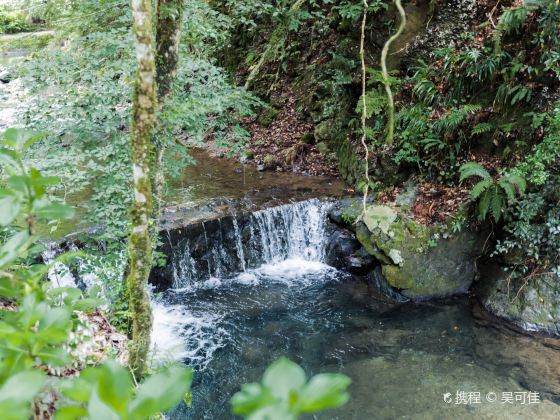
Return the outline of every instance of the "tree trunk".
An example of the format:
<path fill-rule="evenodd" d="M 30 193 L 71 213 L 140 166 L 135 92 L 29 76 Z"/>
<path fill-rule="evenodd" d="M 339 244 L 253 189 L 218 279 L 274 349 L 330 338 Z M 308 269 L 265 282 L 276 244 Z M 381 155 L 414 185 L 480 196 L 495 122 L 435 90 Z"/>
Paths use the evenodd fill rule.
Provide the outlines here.
<path fill-rule="evenodd" d="M 179 48 L 181 36 L 181 26 L 183 14 L 183 0 L 159 0 L 156 15 L 156 55 L 158 94 L 159 101 L 163 104 L 163 99 L 171 93 L 173 82 L 175 78 L 178 66 L 179 56 Z"/>
<path fill-rule="evenodd" d="M 184 4 L 184 0 L 159 0 L 157 4 L 156 15 L 156 63 L 157 79 L 158 99 L 160 107 L 164 107 L 166 98 L 172 93 L 172 88 L 177 72 L 179 60 L 179 51 L 181 36 L 181 29 Z M 155 225 L 152 232 L 154 243 L 157 239 L 158 231 L 157 226 L 160 215 L 160 202 L 162 198 L 164 182 L 163 159 L 166 146 L 163 140 L 164 136 L 160 133 L 154 141 L 156 148 L 156 167 L 154 179 L 154 193 L 156 200 L 154 204 L 153 217 L 155 221 Z"/>
<path fill-rule="evenodd" d="M 150 176 L 151 141 L 156 119 L 155 115 L 157 103 L 156 96 L 156 71 L 153 50 L 153 38 L 151 0 L 131 0 L 133 15 L 133 30 L 138 69 L 133 95 L 133 113 L 131 129 L 131 140 L 134 190 L 134 200 L 131 213 L 131 232 L 129 240 L 130 272 L 127 279 L 132 317 L 132 339 L 129 350 L 129 367 L 138 381 L 145 372 L 146 362 L 150 345 L 150 336 L 152 324 L 152 317 L 149 297 L 146 291 L 146 287 L 152 264 L 152 246 L 149 232 L 152 212 L 152 192 Z"/>

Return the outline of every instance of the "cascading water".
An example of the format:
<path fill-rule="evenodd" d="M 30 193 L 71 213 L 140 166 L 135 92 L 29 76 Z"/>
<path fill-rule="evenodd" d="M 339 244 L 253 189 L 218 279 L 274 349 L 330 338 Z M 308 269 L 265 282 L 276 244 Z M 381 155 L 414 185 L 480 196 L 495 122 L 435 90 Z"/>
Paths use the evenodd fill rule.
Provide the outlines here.
<path fill-rule="evenodd" d="M 324 255 L 326 214 L 330 205 L 315 199 L 261 210 L 248 215 L 219 219 L 212 224 L 208 222 L 201 224 L 202 234 L 183 237 L 175 244 L 171 243 L 172 256 L 171 263 L 174 288 L 184 288 L 209 279 L 221 279 L 260 265 L 276 263 L 289 259 L 299 259 L 309 261 L 323 261 Z M 171 237 L 168 233 L 168 241 L 173 242 Z"/>
<path fill-rule="evenodd" d="M 551 373 L 553 387 L 542 385 L 541 375 L 530 377 L 531 366 L 524 336 L 518 340 L 479 325 L 473 318 L 466 299 L 447 305 L 398 305 L 376 300 L 370 289 L 374 285 L 323 264 L 324 246 L 327 242 L 326 213 L 329 205 L 315 199 L 214 221 L 169 232 L 167 253 L 172 257 L 164 279 L 171 286 L 154 299 L 154 327 L 152 339 L 157 359 L 181 361 L 195 369 L 192 406 L 181 405 L 166 415 L 171 420 L 194 419 L 231 419 L 229 398 L 245 383 L 259 381 L 267 366 L 279 357 L 285 356 L 299 363 L 309 375 L 324 372 L 343 372 L 352 378 L 351 401 L 343 409 L 318 415 L 318 419 L 408 418 L 412 412 L 423 418 L 451 417 L 465 407 L 446 403 L 440 397 L 474 383 L 483 392 L 542 390 L 558 400 L 557 377 Z M 476 412 L 461 411 L 460 418 L 504 418 L 504 404 L 471 405 Z M 513 349 L 524 349 L 520 357 L 511 355 Z M 551 356 L 547 359 L 547 369 L 557 360 Z M 536 412 L 526 418 L 546 418 Z"/>
<path fill-rule="evenodd" d="M 169 303 L 179 294 L 193 294 L 235 285 L 256 285 L 262 282 L 281 283 L 288 285 L 307 284 L 312 280 L 313 274 L 333 270 L 323 263 L 327 214 L 330 204 L 316 199 L 260 210 L 250 214 L 202 223 L 190 234 L 175 238 L 168 232 L 167 237 L 172 255 L 168 272 L 172 279 L 172 288 L 166 292 L 166 299 L 154 299 L 154 325 L 152 338 L 156 357 L 164 359 L 172 358 L 185 360 L 189 365 L 202 369 L 209 363 L 215 351 L 225 345 L 227 337 L 226 329 L 219 326 L 223 314 L 212 312 L 203 307 L 200 312 L 191 307 Z"/>

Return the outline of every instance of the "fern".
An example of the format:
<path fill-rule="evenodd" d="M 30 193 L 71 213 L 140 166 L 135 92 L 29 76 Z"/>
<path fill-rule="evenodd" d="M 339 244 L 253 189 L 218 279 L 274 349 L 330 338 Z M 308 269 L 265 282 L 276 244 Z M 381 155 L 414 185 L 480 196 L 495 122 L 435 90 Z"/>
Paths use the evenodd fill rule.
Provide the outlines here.
<path fill-rule="evenodd" d="M 471 191 L 471 196 L 474 200 L 475 199 L 479 198 L 482 193 L 485 192 L 492 183 L 491 179 L 487 179 L 482 181 L 481 181 L 476 184 Z"/>
<path fill-rule="evenodd" d="M 478 163 L 474 162 L 470 162 L 461 166 L 460 171 L 460 181 L 472 177 L 476 177 L 483 178 L 472 189 L 470 193 L 472 198 L 478 201 L 478 215 L 480 220 L 485 220 L 489 214 L 497 223 L 501 218 L 502 213 L 506 206 L 514 203 L 518 196 L 524 195 L 526 188 L 526 182 L 524 178 L 515 174 L 506 174 L 502 176 L 497 180 L 493 180 L 488 171 Z"/>
<path fill-rule="evenodd" d="M 517 32 L 522 28 L 527 18 L 527 8 L 523 6 L 505 10 L 503 14 L 501 15 L 500 20 L 493 34 L 494 43 L 495 49 L 497 52 L 501 50 L 502 39 L 510 33 Z"/>
<path fill-rule="evenodd" d="M 435 129 L 440 133 L 451 132 L 457 129 L 467 118 L 471 114 L 480 110 L 482 106 L 478 105 L 468 104 L 461 107 L 451 109 L 448 115 L 438 121 L 434 125 Z"/>
<path fill-rule="evenodd" d="M 476 136 L 491 132 L 491 131 L 495 129 L 494 125 L 490 123 L 479 123 L 473 128 L 471 132 L 471 136 Z"/>
<path fill-rule="evenodd" d="M 485 180 L 490 180 L 491 176 L 487 170 L 479 164 L 475 162 L 470 162 L 465 164 L 460 167 L 460 183 L 465 179 L 470 177 L 477 176 Z"/>

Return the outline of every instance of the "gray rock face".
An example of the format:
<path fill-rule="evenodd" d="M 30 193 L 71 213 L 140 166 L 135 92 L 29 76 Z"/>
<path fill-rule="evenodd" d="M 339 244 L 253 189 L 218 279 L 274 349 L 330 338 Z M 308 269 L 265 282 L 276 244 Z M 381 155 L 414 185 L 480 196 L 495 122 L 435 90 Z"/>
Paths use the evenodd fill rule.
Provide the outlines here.
<path fill-rule="evenodd" d="M 475 260 L 482 252 L 483 238 L 472 232 L 464 231 L 452 235 L 446 232 L 445 226 L 430 227 L 419 224 L 408 217 L 398 207 L 369 204 L 367 211 L 362 215 L 362 205 L 358 198 L 353 200 L 342 200 L 329 212 L 330 220 L 352 231 L 362 247 L 375 261 L 369 270 L 379 270 L 385 281 L 387 287 L 380 287 L 380 281 L 374 282 L 383 293 L 391 299 L 395 299 L 395 294 L 408 299 L 419 301 L 446 297 L 467 292 L 474 280 L 476 271 Z M 338 260 L 347 264 L 348 259 L 341 256 Z M 341 247 L 339 251 L 344 252 L 347 248 Z M 392 293 L 387 293 L 390 287 Z"/>
<path fill-rule="evenodd" d="M 541 274 L 533 277 L 526 281 L 510 280 L 510 271 L 503 271 L 499 266 L 486 267 L 482 272 L 481 279 L 477 289 L 477 295 L 483 307 L 491 313 L 505 320 L 526 331 L 560 336 L 560 277 L 552 273 Z"/>
<path fill-rule="evenodd" d="M 439 48 L 448 47 L 453 47 L 455 43 L 464 32 L 469 30 L 483 6 L 476 3 L 482 3 L 475 0 L 446 0 L 448 1 L 438 2 L 434 10 L 434 15 L 430 18 L 429 23 L 425 30 L 416 37 L 413 41 L 409 43 L 403 55 L 402 62 L 405 65 L 415 65 L 418 58 L 426 54 Z"/>
<path fill-rule="evenodd" d="M 0 68 L 0 82 L 5 83 L 9 83 L 12 79 L 10 72 L 8 70 L 1 67 Z"/>
<path fill-rule="evenodd" d="M 356 238 L 355 234 L 351 231 L 346 229 L 337 229 L 330 235 L 326 249 L 325 263 L 339 269 L 346 269 L 352 273 L 361 274 L 365 274 L 375 263 L 375 259 L 370 255 L 365 250 Z"/>

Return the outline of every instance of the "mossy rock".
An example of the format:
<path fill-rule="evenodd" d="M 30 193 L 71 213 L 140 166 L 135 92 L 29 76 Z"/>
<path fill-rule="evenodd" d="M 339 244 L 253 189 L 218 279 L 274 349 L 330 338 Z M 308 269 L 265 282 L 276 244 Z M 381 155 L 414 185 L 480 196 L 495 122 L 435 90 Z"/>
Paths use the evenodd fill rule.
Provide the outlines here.
<path fill-rule="evenodd" d="M 475 259 L 482 250 L 482 239 L 477 235 L 465 231 L 447 239 L 441 239 L 431 246 L 429 244 L 438 233 L 438 228 L 421 225 L 402 215 L 393 218 L 384 218 L 389 214 L 395 210 L 385 206 L 375 206 L 384 219 L 391 221 L 387 227 L 381 223 L 376 226 L 369 223 L 370 229 L 364 222 L 358 222 L 355 228 L 357 238 L 367 251 L 377 259 L 382 266 L 382 272 L 389 285 L 408 298 L 419 300 L 444 297 L 467 292 L 473 281 L 475 274 Z M 387 212 L 380 212 L 383 207 L 387 207 Z"/>
<path fill-rule="evenodd" d="M 511 271 L 504 271 L 501 267 L 495 265 L 483 267 L 476 291 L 479 300 L 486 310 L 525 331 L 543 333 L 560 337 L 560 277 L 552 273 L 545 273 L 531 277 L 528 281 L 511 279 Z"/>
<path fill-rule="evenodd" d="M 258 124 L 264 127 L 268 127 L 276 118 L 280 111 L 275 108 L 271 107 L 263 110 L 259 115 L 257 119 Z"/>

